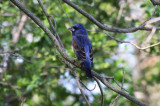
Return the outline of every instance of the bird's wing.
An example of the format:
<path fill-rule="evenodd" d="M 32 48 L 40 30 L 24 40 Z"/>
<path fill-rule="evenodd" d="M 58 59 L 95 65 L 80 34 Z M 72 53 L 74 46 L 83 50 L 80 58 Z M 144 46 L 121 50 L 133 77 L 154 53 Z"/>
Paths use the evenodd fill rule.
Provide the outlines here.
<path fill-rule="evenodd" d="M 90 56 L 91 64 L 93 67 L 93 52 L 92 45 L 90 44 L 89 48 Z"/>
<path fill-rule="evenodd" d="M 86 52 L 84 48 L 86 46 L 88 46 L 87 49 L 89 47 L 89 56 L 91 61 L 92 67 L 93 65 L 93 52 L 91 43 L 88 37 L 85 38 L 84 36 L 75 36 L 77 37 L 73 37 L 72 44 L 73 42 L 73 47 L 75 54 L 78 59 L 79 60 L 84 61 L 86 58 L 86 53 L 88 50 Z"/>
<path fill-rule="evenodd" d="M 87 58 L 86 57 L 84 49 L 84 45 L 82 43 L 84 42 L 82 42 L 75 37 L 74 37 L 72 41 L 73 47 L 73 49 L 77 58 L 78 58 L 78 60 L 83 61 Z"/>

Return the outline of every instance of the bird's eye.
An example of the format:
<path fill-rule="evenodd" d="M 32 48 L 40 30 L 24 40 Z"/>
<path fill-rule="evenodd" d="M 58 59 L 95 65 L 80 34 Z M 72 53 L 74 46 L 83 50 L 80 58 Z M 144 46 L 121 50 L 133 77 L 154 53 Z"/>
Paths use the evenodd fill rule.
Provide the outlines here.
<path fill-rule="evenodd" d="M 76 26 L 72 27 L 76 30 L 79 28 Z"/>

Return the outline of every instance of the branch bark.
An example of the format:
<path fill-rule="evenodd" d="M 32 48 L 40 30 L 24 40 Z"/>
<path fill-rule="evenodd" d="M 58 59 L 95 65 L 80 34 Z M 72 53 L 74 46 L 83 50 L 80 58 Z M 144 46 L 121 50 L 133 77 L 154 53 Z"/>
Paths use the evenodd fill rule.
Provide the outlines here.
<path fill-rule="evenodd" d="M 149 0 L 151 1 L 153 5 L 160 5 L 160 1 L 158 0 Z"/>
<path fill-rule="evenodd" d="M 118 89 L 110 84 L 107 80 L 96 72 L 94 71 L 92 71 L 93 75 L 97 78 L 106 86 L 110 89 L 119 94 L 125 97 L 135 103 L 141 106 L 148 106 L 148 105 L 138 100 L 132 96 L 123 91 L 119 89 Z"/>
<path fill-rule="evenodd" d="M 75 4 L 69 0 L 63 0 L 64 2 L 76 10 L 80 13 L 87 18 L 101 29 L 112 32 L 124 33 L 128 33 L 135 32 L 139 30 L 144 30 L 148 31 L 152 30 L 152 27 L 144 27 L 144 25 L 136 26 L 138 27 L 128 28 L 114 28 L 106 26 L 101 23 L 92 16 L 82 9 Z M 160 27 L 155 28 L 158 30 L 160 30 Z"/>

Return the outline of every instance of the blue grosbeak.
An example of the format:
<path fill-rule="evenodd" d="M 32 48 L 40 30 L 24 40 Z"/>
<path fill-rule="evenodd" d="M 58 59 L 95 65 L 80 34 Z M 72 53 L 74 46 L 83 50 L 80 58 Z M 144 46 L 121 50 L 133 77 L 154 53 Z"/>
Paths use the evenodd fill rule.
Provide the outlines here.
<path fill-rule="evenodd" d="M 74 25 L 70 28 L 69 29 L 72 33 L 72 39 L 73 49 L 75 54 L 79 61 L 80 61 L 81 65 L 83 65 L 86 73 L 86 76 L 89 78 L 93 78 L 93 76 L 91 70 L 91 66 L 93 66 L 93 54 L 91 42 L 89 38 L 88 37 L 87 32 L 83 25 L 84 24 L 78 23 Z"/>

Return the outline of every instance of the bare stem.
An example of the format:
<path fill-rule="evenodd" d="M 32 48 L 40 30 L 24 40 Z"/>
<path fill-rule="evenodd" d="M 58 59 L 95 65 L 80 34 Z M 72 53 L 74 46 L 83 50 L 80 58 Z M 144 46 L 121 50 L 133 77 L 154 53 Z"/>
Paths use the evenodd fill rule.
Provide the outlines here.
<path fill-rule="evenodd" d="M 104 95 L 103 90 L 100 84 L 100 83 L 96 77 L 94 77 L 94 78 L 98 85 L 100 89 L 101 93 L 101 106 L 105 105 L 104 104 Z"/>
<path fill-rule="evenodd" d="M 154 44 L 149 46 L 144 47 L 140 47 L 137 45 L 129 41 L 122 41 L 115 38 L 107 33 L 103 31 L 102 32 L 104 33 L 112 39 L 113 39 L 118 42 L 123 43 L 128 43 L 132 45 L 138 49 L 140 50 L 144 50 L 155 46 L 160 45 L 160 42 Z"/>

